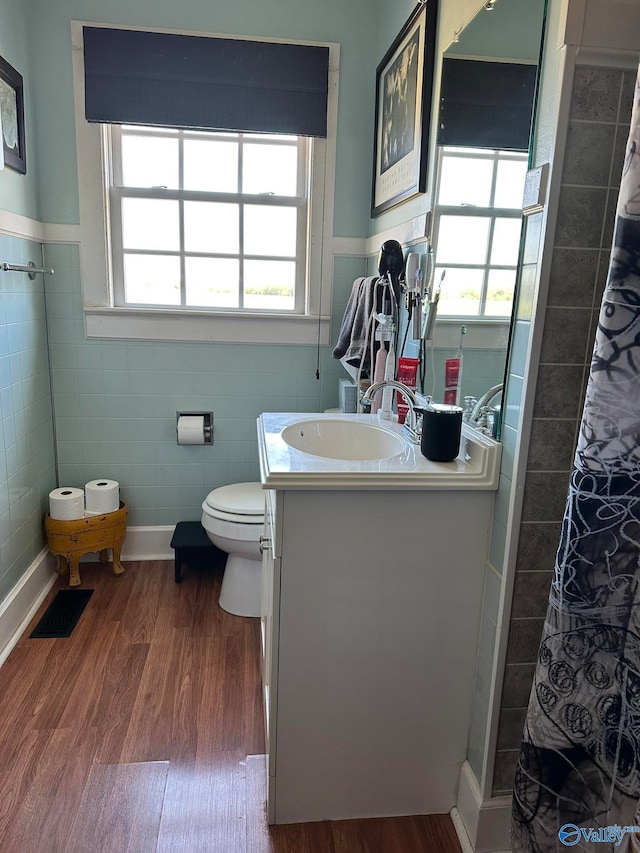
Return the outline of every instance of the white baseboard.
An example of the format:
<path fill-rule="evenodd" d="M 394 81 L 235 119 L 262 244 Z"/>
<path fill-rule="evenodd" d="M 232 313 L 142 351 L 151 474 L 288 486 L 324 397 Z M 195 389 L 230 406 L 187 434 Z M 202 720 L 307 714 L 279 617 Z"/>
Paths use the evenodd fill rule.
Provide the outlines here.
<path fill-rule="evenodd" d="M 126 537 L 121 556 L 123 560 L 174 560 L 174 551 L 170 546 L 171 539 L 175 530 L 175 525 L 167 526 L 128 527 Z"/>
<path fill-rule="evenodd" d="M 466 828 L 463 822 L 457 807 L 455 807 L 450 811 L 450 816 L 455 829 L 462 852 L 463 853 L 474 853 L 473 847 L 466 831 Z"/>
<path fill-rule="evenodd" d="M 494 797 L 484 801 L 475 775 L 468 762 L 464 761 L 460 774 L 457 804 L 451 815 L 461 846 L 466 853 L 470 850 L 476 853 L 510 853 L 509 834 L 512 796 Z"/>
<path fill-rule="evenodd" d="M 3 664 L 36 612 L 57 578 L 55 571 L 57 560 L 44 548 L 38 555 L 4 601 L 0 605 L 0 666 Z"/>
<path fill-rule="evenodd" d="M 175 530 L 175 525 L 167 526 L 128 527 L 121 555 L 122 561 L 153 560 L 174 560 L 174 551 L 170 545 L 171 539 Z M 95 562 L 98 554 L 88 553 L 81 558 L 81 562 Z"/>

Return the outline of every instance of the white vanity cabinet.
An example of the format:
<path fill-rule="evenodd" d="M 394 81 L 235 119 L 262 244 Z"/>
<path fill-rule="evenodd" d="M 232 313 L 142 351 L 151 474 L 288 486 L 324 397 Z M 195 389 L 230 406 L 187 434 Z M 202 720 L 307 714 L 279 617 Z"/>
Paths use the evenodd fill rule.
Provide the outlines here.
<path fill-rule="evenodd" d="M 374 816 L 448 812 L 453 807 L 459 770 L 465 755 L 471 705 L 482 585 L 493 493 L 482 491 L 288 491 L 267 492 L 271 545 L 264 555 L 263 665 L 269 777 L 269 821 L 279 823 Z"/>
<path fill-rule="evenodd" d="M 410 444 L 392 458 L 356 460 L 326 458 L 297 450 L 286 441 L 286 425 L 297 424 L 294 435 L 309 438 L 308 416 L 265 412 L 257 423 L 262 483 L 266 498 L 266 526 L 263 546 L 262 665 L 268 757 L 268 810 L 270 823 L 449 812 L 454 805 L 459 771 L 465 757 L 471 710 L 482 589 L 495 489 L 498 481 L 500 444 L 466 431 L 460 457 L 452 463 L 430 463 Z M 366 416 L 346 416 L 367 424 Z"/>

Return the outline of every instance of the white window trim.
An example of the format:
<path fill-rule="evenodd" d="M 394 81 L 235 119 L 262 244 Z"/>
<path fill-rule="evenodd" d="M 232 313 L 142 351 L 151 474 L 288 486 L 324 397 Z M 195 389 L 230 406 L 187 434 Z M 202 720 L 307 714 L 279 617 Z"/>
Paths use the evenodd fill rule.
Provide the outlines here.
<path fill-rule="evenodd" d="M 311 220 L 313 224 L 308 247 L 309 276 L 308 313 L 304 315 L 259 314 L 168 309 L 113 307 L 109 269 L 108 214 L 100 125 L 87 122 L 84 117 L 83 26 L 109 27 L 114 25 L 77 21 L 71 21 L 80 222 L 80 262 L 86 337 L 92 338 L 282 344 L 329 344 L 333 260 L 332 243 L 336 151 L 339 44 L 269 38 L 263 41 L 319 45 L 329 47 L 329 74 L 327 139 L 315 139 L 311 186 Z M 229 35 L 146 27 L 145 30 L 211 37 L 229 37 Z M 121 29 L 140 29 L 117 25 Z"/>

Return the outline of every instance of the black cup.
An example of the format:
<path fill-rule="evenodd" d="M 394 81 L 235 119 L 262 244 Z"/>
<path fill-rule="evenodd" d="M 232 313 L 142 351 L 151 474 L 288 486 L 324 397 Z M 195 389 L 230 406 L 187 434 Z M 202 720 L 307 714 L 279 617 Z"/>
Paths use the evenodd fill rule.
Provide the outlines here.
<path fill-rule="evenodd" d="M 462 408 L 453 405 L 433 403 L 423 409 L 421 441 L 421 452 L 429 460 L 439 462 L 449 462 L 454 460 L 459 453 L 462 422 Z"/>

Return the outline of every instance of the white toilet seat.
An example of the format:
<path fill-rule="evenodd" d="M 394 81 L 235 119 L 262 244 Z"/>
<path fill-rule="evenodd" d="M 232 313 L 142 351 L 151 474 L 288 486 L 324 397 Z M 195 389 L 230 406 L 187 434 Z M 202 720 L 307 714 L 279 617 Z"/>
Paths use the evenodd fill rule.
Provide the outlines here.
<path fill-rule="evenodd" d="M 209 506 L 205 500 L 202 505 L 203 512 L 212 518 L 237 524 L 256 525 L 263 525 L 264 521 L 264 513 L 260 515 L 243 515 L 226 512 L 221 510 L 213 509 Z"/>
<path fill-rule="evenodd" d="M 261 527 L 264 523 L 264 494 L 259 483 L 252 482 L 226 485 L 213 490 L 207 496 L 202 505 L 203 513 L 209 518 L 234 525 L 247 525 L 251 527 Z M 220 532 L 221 524 L 214 524 L 215 532 Z M 255 534 L 257 539 L 259 534 Z"/>
<path fill-rule="evenodd" d="M 208 494 L 203 505 L 203 510 L 216 517 L 232 521 L 251 523 L 260 523 L 264 518 L 264 493 L 259 483 L 251 482 L 232 484 L 216 488 Z"/>

